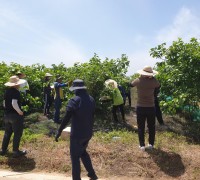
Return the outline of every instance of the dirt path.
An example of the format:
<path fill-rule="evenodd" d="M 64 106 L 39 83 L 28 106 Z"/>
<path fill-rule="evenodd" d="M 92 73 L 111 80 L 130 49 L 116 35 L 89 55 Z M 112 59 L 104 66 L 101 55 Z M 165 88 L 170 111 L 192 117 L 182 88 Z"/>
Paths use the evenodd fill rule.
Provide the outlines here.
<path fill-rule="evenodd" d="M 5 180 L 19 179 L 20 180 L 56 180 L 71 180 L 72 178 L 73 177 L 68 177 L 62 174 L 53 173 L 49 173 L 43 172 L 45 173 L 39 172 L 17 172 L 5 170 L 0 170 L 0 179 Z M 99 180 L 133 180 L 133 178 L 129 178 L 125 177 L 121 176 L 123 177 L 117 177 L 103 178 L 99 178 Z M 88 177 L 83 177 L 82 180 L 88 180 Z M 134 180 L 142 180 L 139 178 L 134 178 Z"/>

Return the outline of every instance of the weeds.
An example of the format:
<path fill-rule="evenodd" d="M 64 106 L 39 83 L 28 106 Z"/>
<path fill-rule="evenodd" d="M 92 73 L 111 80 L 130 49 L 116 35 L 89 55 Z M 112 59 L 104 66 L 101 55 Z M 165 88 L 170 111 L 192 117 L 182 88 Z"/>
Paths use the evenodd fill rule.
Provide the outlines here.
<path fill-rule="evenodd" d="M 105 133 L 107 132 L 96 132 L 94 138 L 99 140 L 100 141 L 105 143 L 109 143 L 115 141 L 120 141 L 124 143 L 130 143 L 134 141 L 136 141 L 137 137 L 136 133 L 133 133 L 128 131 L 124 129 L 120 130 L 115 130 Z"/>
<path fill-rule="evenodd" d="M 21 143 L 22 145 L 26 143 L 36 143 L 39 138 L 40 140 L 43 136 L 43 134 L 37 134 L 33 133 L 30 129 L 25 129 L 23 133 L 23 135 L 21 139 Z"/>

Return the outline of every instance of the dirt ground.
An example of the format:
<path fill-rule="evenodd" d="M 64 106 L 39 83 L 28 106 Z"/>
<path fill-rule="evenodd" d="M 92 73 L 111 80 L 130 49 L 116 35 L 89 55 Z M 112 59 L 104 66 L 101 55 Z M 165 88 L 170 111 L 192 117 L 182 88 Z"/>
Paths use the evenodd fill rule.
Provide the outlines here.
<path fill-rule="evenodd" d="M 151 151 L 141 151 L 138 147 L 137 127 L 135 110 L 134 108 L 136 100 L 134 100 L 131 109 L 126 105 L 126 119 L 127 123 L 125 127 L 131 136 L 131 141 L 129 142 L 118 140 L 106 142 L 100 140 L 100 137 L 91 139 L 88 149 L 89 154 L 90 153 L 95 170 L 100 179 L 105 180 L 139 180 L 143 179 L 146 180 L 151 179 L 172 180 L 176 179 L 181 180 L 196 180 L 200 179 L 200 145 L 184 135 L 185 123 L 181 118 L 169 116 L 164 116 L 165 127 L 161 126 L 156 122 L 156 147 Z M 28 155 L 19 159 L 14 159 L 9 155 L 5 157 L 0 157 L 0 168 L 8 169 L 14 172 L 36 173 L 59 173 L 66 176 L 71 176 L 71 164 L 69 148 L 69 141 L 59 141 L 57 144 L 54 140 L 54 138 L 46 136 L 40 139 L 34 139 L 24 144 L 24 148 L 28 149 Z M 87 174 L 82 164 L 82 176 L 87 178 Z"/>

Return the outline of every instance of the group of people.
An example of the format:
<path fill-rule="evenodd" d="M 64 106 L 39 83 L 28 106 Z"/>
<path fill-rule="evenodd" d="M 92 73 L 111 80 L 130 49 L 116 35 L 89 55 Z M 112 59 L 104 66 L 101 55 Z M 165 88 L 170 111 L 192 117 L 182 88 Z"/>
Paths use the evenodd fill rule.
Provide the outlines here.
<path fill-rule="evenodd" d="M 73 180 L 81 180 L 80 173 L 81 175 L 80 162 L 80 158 L 88 172 L 88 176 L 92 180 L 96 180 L 98 178 L 93 168 L 91 160 L 89 155 L 86 150 L 89 142 L 93 134 L 94 115 L 95 109 L 95 102 L 93 98 L 88 94 L 85 86 L 83 80 L 77 79 L 73 81 L 73 83 L 69 90 L 74 92 L 75 96 L 70 100 L 66 108 L 66 113 L 55 137 L 56 142 L 60 136 L 62 131 L 71 119 L 70 151 L 72 166 L 72 176 Z M 28 152 L 25 150 L 19 150 L 19 146 L 21 137 L 23 132 L 23 121 L 24 123 L 23 115 L 23 111 L 21 110 L 20 87 L 25 81 L 21 80 L 16 76 L 11 76 L 8 82 L 4 83 L 7 88 L 4 97 L 4 102 L 3 102 L 5 110 L 4 123 L 5 121 L 5 131 L 3 139 L 1 148 L 0 155 L 6 155 L 8 151 L 8 145 L 12 134 L 14 131 L 13 144 L 13 157 L 16 158 L 24 155 Z M 61 78 L 58 77 L 56 82 L 54 84 L 55 88 L 58 88 L 58 93 L 61 98 L 62 92 L 59 88 L 67 85 L 61 83 Z M 51 74 L 47 74 L 46 73 L 47 77 L 51 77 Z M 47 82 L 47 87 L 49 86 Z"/>
<path fill-rule="evenodd" d="M 117 111 L 120 111 L 123 123 L 126 123 L 125 119 L 124 106 L 126 103 L 127 96 L 128 98 L 129 105 L 131 108 L 131 92 L 130 88 L 135 86 L 138 87 L 136 85 L 129 83 L 125 87 L 118 84 L 117 83 L 115 80 L 109 79 L 105 81 L 105 83 L 106 87 L 110 89 L 112 93 L 111 92 L 110 97 L 106 97 L 111 100 L 112 100 L 112 111 L 113 119 L 115 123 L 119 123 L 118 117 L 117 115 Z M 160 84 L 159 86 L 154 88 L 153 95 L 153 101 L 154 99 L 153 105 L 154 103 L 155 116 L 158 121 L 158 122 L 160 125 L 164 125 L 164 123 L 161 110 L 159 104 L 158 96 L 160 91 Z M 141 87 L 136 89 L 138 89 L 138 92 L 139 104 L 137 104 L 137 110 L 139 106 L 140 108 L 140 99 L 144 99 L 144 101 L 146 101 L 146 96 L 149 97 L 149 93 L 145 95 L 146 92 L 144 93 Z M 143 78 L 144 77 L 152 78 L 155 79 L 156 71 L 151 70 L 153 71 L 152 75 L 150 72 L 147 76 L 147 73 L 141 73 L 144 71 L 139 71 L 140 75 L 139 80 Z M 152 105 L 147 103 L 148 104 L 144 104 L 144 106 L 148 106 Z M 152 68 L 150 67 L 145 67 L 144 70 L 149 68 L 150 69 Z M 145 89 L 150 89 L 144 87 L 145 91 L 147 90 Z M 141 97 L 141 95 L 144 95 L 145 97 Z M 125 89 L 126 87 L 126 91 Z"/>
<path fill-rule="evenodd" d="M 69 90 L 74 92 L 75 96 L 69 100 L 66 108 L 66 112 L 54 140 L 57 142 L 64 128 L 71 122 L 70 147 L 70 152 L 72 167 L 72 176 L 73 180 L 81 180 L 80 158 L 85 167 L 91 180 L 97 180 L 98 178 L 93 167 L 91 159 L 87 151 L 88 144 L 93 134 L 93 130 L 95 107 L 95 102 L 93 97 L 88 94 L 84 81 L 80 79 L 75 79 L 69 89 Z M 138 99 L 136 108 L 139 142 L 139 146 L 141 150 L 145 150 L 145 148 L 153 149 L 155 138 L 155 118 L 156 114 L 154 96 L 154 90 L 160 86 L 160 85 L 154 76 L 157 72 L 153 70 L 149 65 L 138 72 L 141 76 L 130 83 L 130 87 L 136 87 Z M 12 76 L 6 84 L 4 85 L 9 87 L 6 91 L 4 98 L 5 116 L 5 133 L 3 138 L 2 147 L 0 154 L 4 156 L 7 152 L 8 145 L 12 132 L 14 132 L 13 147 L 13 156 L 18 157 L 26 154 L 26 151 L 19 151 L 19 144 L 23 129 L 23 112 L 20 107 L 20 96 L 19 87 L 22 82 L 17 76 Z M 122 118 L 124 121 L 124 115 L 123 108 L 124 102 L 119 89 L 115 81 L 107 80 L 106 84 L 113 89 L 113 112 L 116 112 L 116 108 L 120 107 L 122 114 Z M 49 104 L 48 97 L 51 87 L 48 80 L 53 76 L 47 72 L 46 77 L 46 104 L 44 113 L 49 113 Z M 58 77 L 54 84 L 55 90 L 61 99 L 62 93 L 60 88 L 68 84 L 61 83 L 62 79 Z M 146 120 L 149 128 L 149 143 L 147 147 L 145 147 L 145 124 Z M 61 105 L 59 99 L 55 104 Z M 59 116 L 59 112 L 57 112 L 57 116 Z M 56 100 L 57 96 L 54 99 Z"/>

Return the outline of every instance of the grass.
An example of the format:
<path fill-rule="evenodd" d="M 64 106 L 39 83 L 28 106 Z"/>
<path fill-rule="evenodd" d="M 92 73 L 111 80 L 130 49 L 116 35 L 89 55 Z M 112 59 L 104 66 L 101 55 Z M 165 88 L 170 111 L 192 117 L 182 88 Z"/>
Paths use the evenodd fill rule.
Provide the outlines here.
<path fill-rule="evenodd" d="M 189 140 L 185 133 L 181 133 L 181 129 L 179 125 L 184 129 L 185 124 L 178 119 L 175 120 L 170 117 L 165 117 L 165 121 L 169 128 L 164 130 L 158 126 L 156 126 L 157 131 L 155 149 L 150 151 L 141 152 L 138 147 L 138 137 L 136 129 L 131 129 L 136 122 L 132 113 L 126 116 L 129 126 L 111 124 L 105 127 L 110 127 L 106 131 L 96 125 L 96 130 L 93 137 L 90 142 L 88 149 L 91 156 L 94 167 L 99 177 L 118 177 L 122 179 L 126 177 L 131 179 L 135 178 L 172 179 L 200 179 L 200 170 L 199 166 L 200 162 L 200 149 L 199 143 L 193 143 L 193 141 Z M 27 149 L 28 153 L 26 157 L 22 157 L 18 159 L 13 159 L 11 153 L 4 157 L 0 156 L 0 162 L 1 168 L 10 169 L 14 171 L 39 171 L 64 173 L 71 176 L 71 164 L 69 148 L 69 139 L 65 140 L 59 139 L 59 142 L 55 142 L 54 137 L 57 127 L 54 123 L 38 114 L 31 117 L 29 117 L 29 122 L 33 117 L 37 118 L 33 124 L 27 123 L 27 127 L 24 132 L 21 143 L 21 147 Z M 82 174 L 86 176 L 86 172 L 82 165 Z M 3 136 L 3 131 L 0 131 L 0 140 Z M 9 146 L 9 151 L 11 151 L 12 145 L 11 143 Z M 148 132 L 145 137 L 147 143 L 148 137 Z M 177 126 L 178 132 L 175 132 Z"/>
<path fill-rule="evenodd" d="M 132 133 L 126 130 L 127 129 L 123 129 L 121 130 L 114 130 L 110 132 L 106 133 L 107 132 L 97 132 L 95 133 L 93 138 L 96 140 L 101 141 L 99 142 L 106 143 L 117 142 L 119 141 L 126 144 L 133 143 L 131 142 L 136 141 L 137 137 L 136 133 Z"/>

